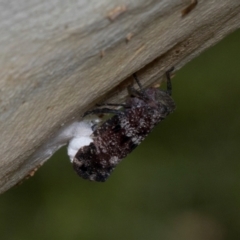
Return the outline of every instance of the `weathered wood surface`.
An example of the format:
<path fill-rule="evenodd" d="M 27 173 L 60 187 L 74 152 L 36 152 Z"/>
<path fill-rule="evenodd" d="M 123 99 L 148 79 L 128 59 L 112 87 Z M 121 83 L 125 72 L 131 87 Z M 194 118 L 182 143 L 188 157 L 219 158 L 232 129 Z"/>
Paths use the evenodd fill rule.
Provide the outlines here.
<path fill-rule="evenodd" d="M 240 0 L 200 0 L 194 8 L 183 17 L 184 9 L 192 2 L 188 0 L 113 0 L 68 0 L 17 0 L 0 0 L 0 88 L 1 92 L 0 105 L 0 129 L 1 133 L 0 152 L 0 193 L 5 191 L 17 183 L 45 160 L 45 156 L 36 155 L 36 151 L 47 141 L 51 142 L 51 137 L 58 132 L 62 125 L 74 119 L 79 118 L 84 111 L 100 101 L 106 98 L 113 89 L 121 89 L 116 87 L 133 73 L 140 69 L 139 76 L 143 82 L 152 83 L 163 74 L 165 70 L 174 65 L 178 69 L 208 47 L 217 42 L 240 26 Z M 126 93 L 116 95 L 112 100 L 122 99 Z"/>

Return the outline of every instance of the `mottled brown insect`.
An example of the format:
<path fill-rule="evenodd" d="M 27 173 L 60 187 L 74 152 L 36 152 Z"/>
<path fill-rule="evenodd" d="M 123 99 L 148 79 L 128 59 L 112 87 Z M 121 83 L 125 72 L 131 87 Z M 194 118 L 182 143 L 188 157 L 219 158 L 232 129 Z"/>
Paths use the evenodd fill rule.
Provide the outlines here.
<path fill-rule="evenodd" d="M 123 107 L 119 110 L 108 108 L 98 108 L 87 112 L 83 115 L 105 113 L 115 114 L 114 116 L 107 120 L 92 133 L 92 141 L 89 145 L 81 147 L 78 151 L 73 160 L 73 166 L 76 171 L 81 177 L 94 181 L 103 182 L 107 180 L 111 173 L 120 161 L 124 158 L 138 146 L 158 123 L 167 117 L 175 108 L 175 104 L 171 96 L 172 86 L 171 88 L 170 72 L 174 69 L 166 72 L 167 80 L 167 89 L 166 91 L 155 88 L 147 88 L 144 91 L 135 73 L 133 76 L 141 90 L 137 90 L 131 86 L 129 89 L 130 97 L 125 104 L 106 104 L 103 106 L 112 106 Z"/>

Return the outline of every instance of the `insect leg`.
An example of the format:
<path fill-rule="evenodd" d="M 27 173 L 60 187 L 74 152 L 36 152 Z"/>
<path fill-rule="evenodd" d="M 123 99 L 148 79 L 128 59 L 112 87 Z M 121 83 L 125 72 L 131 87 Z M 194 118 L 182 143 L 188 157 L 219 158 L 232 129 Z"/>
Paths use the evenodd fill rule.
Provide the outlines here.
<path fill-rule="evenodd" d="M 141 98 L 145 97 L 143 96 L 145 95 L 141 92 L 137 90 L 131 86 L 129 88 L 128 86 L 128 91 L 130 96 Z"/>
<path fill-rule="evenodd" d="M 142 93 L 143 89 L 143 88 L 135 72 L 133 75 L 133 77 L 137 83 Z"/>
<path fill-rule="evenodd" d="M 137 83 L 140 89 L 140 91 L 135 89 L 133 86 L 129 86 L 128 89 L 129 95 L 135 97 L 143 98 L 144 96 L 144 91 L 142 86 L 135 72 L 133 75 L 133 77 Z"/>
<path fill-rule="evenodd" d="M 117 114 L 122 111 L 114 109 L 106 108 L 98 108 L 100 109 L 95 109 L 85 112 L 83 116 L 84 117 L 90 114 L 102 114 L 106 113 L 111 114 Z"/>
<path fill-rule="evenodd" d="M 127 108 L 127 105 L 125 104 L 120 104 L 108 103 L 105 103 L 101 104 L 95 104 L 98 106 L 111 106 L 122 107 Z"/>
<path fill-rule="evenodd" d="M 172 91 L 171 76 L 171 72 L 174 70 L 174 67 L 170 68 L 167 72 L 166 70 L 167 85 L 167 92 L 171 97 Z"/>

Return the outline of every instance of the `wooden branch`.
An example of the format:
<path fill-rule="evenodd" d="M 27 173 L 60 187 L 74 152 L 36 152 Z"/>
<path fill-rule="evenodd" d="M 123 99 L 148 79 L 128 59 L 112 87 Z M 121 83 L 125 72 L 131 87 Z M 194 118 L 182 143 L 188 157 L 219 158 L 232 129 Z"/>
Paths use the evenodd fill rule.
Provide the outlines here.
<path fill-rule="evenodd" d="M 169 67 L 174 66 L 178 69 L 203 51 L 217 42 L 240 26 L 240 0 L 223 0 L 201 1 L 179 0 L 134 0 L 130 1 L 122 0 L 94 0 L 90 1 L 84 0 L 67 1 L 61 0 L 49 0 L 33 1 L 19 0 L 17 5 L 14 0 L 10 0 L 0 6 L 0 88 L 1 92 L 0 125 L 1 134 L 0 153 L 0 192 L 4 192 L 22 179 L 45 161 L 48 156 L 39 154 L 46 143 L 51 144 L 52 138 L 61 130 L 61 126 L 70 122 L 73 118 L 78 119 L 84 111 L 92 107 L 96 102 L 100 102 L 110 97 L 113 92 L 118 93 L 131 80 L 128 76 L 139 70 L 139 77 L 145 85 L 155 82 Z M 126 92 L 114 95 L 112 101 L 123 101 Z"/>

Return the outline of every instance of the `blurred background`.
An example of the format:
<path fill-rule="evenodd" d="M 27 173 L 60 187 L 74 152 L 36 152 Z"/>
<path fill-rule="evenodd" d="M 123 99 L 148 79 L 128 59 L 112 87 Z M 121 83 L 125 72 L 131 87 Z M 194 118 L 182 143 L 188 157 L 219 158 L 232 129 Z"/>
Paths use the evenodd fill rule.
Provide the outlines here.
<path fill-rule="evenodd" d="M 178 71 L 172 81 L 173 85 L 173 97 L 177 105 L 177 110 L 155 128 L 141 145 L 119 165 L 107 182 L 103 183 L 90 182 L 79 178 L 73 170 L 66 153 L 66 147 L 60 150 L 38 170 L 35 176 L 0 196 L 0 239 L 26 240 L 31 239 L 67 239 L 71 240 L 80 239 L 88 240 L 97 239 L 134 239 L 143 240 L 147 239 L 178 240 L 211 240 L 240 239 L 240 30 L 229 36 Z"/>

